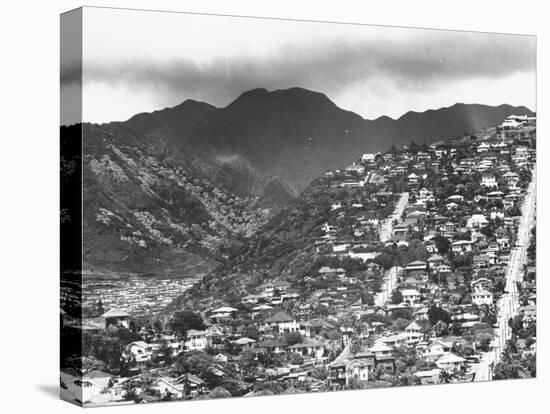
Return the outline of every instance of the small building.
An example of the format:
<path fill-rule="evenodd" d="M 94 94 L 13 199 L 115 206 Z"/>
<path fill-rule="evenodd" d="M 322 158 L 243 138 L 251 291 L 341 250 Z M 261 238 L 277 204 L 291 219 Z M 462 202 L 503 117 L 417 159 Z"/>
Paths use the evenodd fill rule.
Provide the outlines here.
<path fill-rule="evenodd" d="M 105 330 L 111 325 L 118 326 L 122 326 L 128 329 L 129 327 L 129 318 L 130 316 L 127 312 L 113 308 L 104 313 L 102 317 L 105 321 Z"/>
<path fill-rule="evenodd" d="M 486 290 L 478 290 L 474 292 L 473 292 L 471 296 L 472 298 L 472 303 L 473 303 L 479 306 L 480 305 L 492 305 L 493 303 L 493 294 L 490 292 Z"/>
<path fill-rule="evenodd" d="M 483 186 L 489 188 L 494 188 L 498 187 L 498 184 L 495 176 L 491 174 L 483 174 L 482 177 L 481 182 L 481 186 Z"/>
<path fill-rule="evenodd" d="M 182 383 L 176 384 L 177 379 L 168 377 L 160 377 L 154 381 L 151 387 L 154 390 L 158 392 L 160 397 L 163 398 L 170 396 L 174 399 L 182 399 L 184 395 L 184 384 Z"/>
<path fill-rule="evenodd" d="M 408 303 L 412 307 L 415 303 L 420 302 L 421 298 L 421 294 L 415 289 L 404 289 L 401 291 L 403 298 L 403 302 Z"/>
<path fill-rule="evenodd" d="M 433 361 L 438 359 L 452 349 L 452 343 L 446 342 L 439 340 L 435 340 L 426 347 L 423 352 L 424 357 Z"/>
<path fill-rule="evenodd" d="M 435 362 L 438 368 L 449 371 L 459 370 L 464 367 L 466 361 L 465 359 L 450 352 L 448 352 L 442 356 Z"/>
<path fill-rule="evenodd" d="M 187 332 L 187 338 L 184 344 L 187 350 L 203 350 L 207 348 L 209 343 L 207 336 L 206 331 L 201 331 L 192 329 Z"/>
<path fill-rule="evenodd" d="M 405 267 L 405 271 L 408 273 L 418 272 L 422 272 L 427 270 L 427 266 L 426 262 L 420 261 L 414 261 L 412 262 L 411 262 Z"/>
<path fill-rule="evenodd" d="M 276 329 L 280 333 L 293 332 L 300 331 L 300 326 L 297 322 L 295 318 L 290 317 L 286 312 L 282 311 L 278 311 L 273 315 L 265 319 L 263 324 L 260 328 L 264 331 L 271 329 Z"/>

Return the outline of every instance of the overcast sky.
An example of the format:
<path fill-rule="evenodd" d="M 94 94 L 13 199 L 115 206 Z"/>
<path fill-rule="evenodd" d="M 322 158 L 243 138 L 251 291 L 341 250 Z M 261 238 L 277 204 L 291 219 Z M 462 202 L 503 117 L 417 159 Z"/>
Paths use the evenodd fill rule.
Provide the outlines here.
<path fill-rule="evenodd" d="M 100 122 L 126 119 L 138 112 L 150 111 L 176 105 L 189 98 L 224 107 L 246 90 L 261 87 L 270 90 L 299 86 L 324 93 L 339 106 L 369 119 L 385 115 L 395 118 L 410 110 L 420 111 L 452 105 L 457 102 L 471 103 L 524 105 L 535 110 L 535 37 L 526 36 L 305 22 L 91 8 L 84 10 L 83 49 L 83 121 Z M 62 93 L 68 95 L 76 87 L 74 71 L 69 64 L 62 64 Z"/>

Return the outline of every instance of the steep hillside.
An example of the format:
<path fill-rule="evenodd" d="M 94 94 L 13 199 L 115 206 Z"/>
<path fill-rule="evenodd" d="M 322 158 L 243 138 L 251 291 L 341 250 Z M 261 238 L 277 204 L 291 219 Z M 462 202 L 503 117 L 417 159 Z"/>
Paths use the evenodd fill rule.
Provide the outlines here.
<path fill-rule="evenodd" d="M 147 275 L 177 277 L 194 276 L 210 271 L 224 255 L 225 250 L 238 245 L 255 233 L 257 227 L 266 221 L 274 204 L 266 208 L 261 200 L 255 197 L 239 196 L 231 192 L 232 182 L 216 179 L 227 176 L 222 165 L 206 165 L 195 159 L 190 159 L 150 145 L 146 138 L 113 126 L 85 125 L 83 131 L 84 138 L 83 157 L 83 191 L 84 195 L 83 226 L 85 243 L 83 247 L 84 269 L 90 273 L 107 273 L 111 271 Z"/>
<path fill-rule="evenodd" d="M 338 223 L 342 230 L 341 238 L 353 238 L 352 226 L 358 216 L 378 219 L 382 219 L 393 210 L 393 202 L 379 202 L 371 197 L 379 188 L 372 184 L 360 189 L 343 189 L 331 187 L 329 178 L 320 178 L 313 181 L 303 193 L 258 230 L 246 245 L 234 250 L 226 261 L 168 307 L 166 311 L 170 312 L 183 307 L 205 308 L 214 303 L 229 303 L 236 307 L 243 295 L 252 293 L 262 284 L 280 279 L 289 281 L 293 287 L 299 289 L 305 286 L 307 277 L 315 276 L 318 269 L 323 265 L 327 265 L 325 256 L 317 254 L 315 244 L 324 233 L 321 226 L 327 222 Z M 349 208 L 342 214 L 343 210 L 333 210 L 330 205 L 337 201 L 348 206 L 361 202 L 362 208 Z M 378 236 L 373 243 L 378 243 Z M 366 242 L 367 236 L 361 239 Z"/>
<path fill-rule="evenodd" d="M 323 201 L 315 198 L 315 185 L 295 202 L 300 207 L 278 214 L 314 180 L 327 170 L 339 168 L 357 159 L 361 153 L 388 149 L 391 144 L 400 145 L 411 141 L 430 142 L 500 122 L 511 113 L 532 114 L 527 108 L 504 105 L 497 107 L 458 104 L 451 107 L 420 113 L 409 112 L 397 120 L 386 117 L 371 121 L 339 108 L 323 94 L 299 88 L 269 92 L 263 88 L 246 92 L 225 108 L 217 108 L 206 103 L 188 100 L 175 107 L 137 115 L 126 121 L 100 125 L 84 125 L 83 169 L 84 185 L 84 270 L 90 273 L 113 274 L 131 274 L 182 277 L 208 273 L 221 264 L 227 269 L 218 274 L 226 278 L 241 272 L 238 256 L 228 264 L 225 259 L 241 249 L 249 249 L 245 256 L 251 258 L 256 248 L 261 256 L 258 260 L 270 260 L 274 272 L 285 271 L 276 260 L 279 250 L 295 250 L 294 255 L 305 253 L 310 244 L 303 237 L 323 219 Z M 277 227 L 277 219 L 286 226 L 291 219 L 300 240 L 270 230 Z M 275 252 L 258 247 L 264 243 L 274 247 Z"/>

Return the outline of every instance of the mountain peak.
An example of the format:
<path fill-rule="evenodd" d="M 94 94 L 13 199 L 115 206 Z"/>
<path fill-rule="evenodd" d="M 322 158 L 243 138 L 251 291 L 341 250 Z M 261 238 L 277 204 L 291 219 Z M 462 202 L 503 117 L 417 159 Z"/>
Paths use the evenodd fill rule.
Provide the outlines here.
<path fill-rule="evenodd" d="M 291 101 L 302 101 L 313 102 L 315 101 L 329 103 L 332 105 L 336 106 L 325 94 L 300 87 L 290 87 L 292 88 L 280 89 L 269 91 L 264 88 L 258 88 L 252 89 L 243 93 L 228 106 L 229 106 L 246 101 L 252 100 Z"/>

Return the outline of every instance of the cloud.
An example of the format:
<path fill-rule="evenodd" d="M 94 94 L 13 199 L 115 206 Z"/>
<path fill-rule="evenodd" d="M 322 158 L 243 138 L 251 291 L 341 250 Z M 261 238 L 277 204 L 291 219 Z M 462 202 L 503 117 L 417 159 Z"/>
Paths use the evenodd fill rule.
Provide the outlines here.
<path fill-rule="evenodd" d="M 325 93 L 339 105 L 368 117 L 380 114 L 381 109 L 395 117 L 407 109 L 405 100 L 414 99 L 419 109 L 454 103 L 458 100 L 485 103 L 497 99 L 511 102 L 528 104 L 534 101 L 522 102 L 525 94 L 517 92 L 532 87 L 532 82 L 523 82 L 525 75 L 534 79 L 536 55 L 535 37 L 529 36 L 353 25 L 340 25 L 270 21 L 258 19 L 227 19 L 198 16 L 185 16 L 186 24 L 182 24 L 183 15 L 158 14 L 154 23 L 149 21 L 150 15 L 125 14 L 107 15 L 103 12 L 100 18 L 89 18 L 85 33 L 83 76 L 86 103 L 85 112 L 86 120 L 103 121 L 128 117 L 134 113 L 174 105 L 188 98 L 205 101 L 217 106 L 225 106 L 246 90 L 261 87 L 271 90 L 299 86 Z M 61 87 L 79 83 L 79 68 L 73 64 L 62 62 Z M 490 96 L 484 90 L 496 90 L 490 85 L 508 85 L 503 92 Z M 470 85 L 482 85 L 482 90 L 473 90 Z M 216 25 L 216 30 L 204 30 L 208 25 Z M 220 38 L 217 33 L 227 34 Z"/>
<path fill-rule="evenodd" d="M 535 37 L 495 34 L 450 32 L 432 32 L 428 35 L 418 36 L 398 40 L 386 39 L 368 42 L 333 41 L 312 45 L 285 44 L 275 53 L 269 56 L 237 56 L 214 59 L 208 63 L 198 63 L 184 58 L 164 60 L 130 59 L 125 60 L 85 61 L 84 72 L 85 82 L 100 82 L 116 87 L 128 87 L 149 88 L 157 92 L 209 98 L 214 104 L 225 104 L 243 91 L 257 87 L 272 89 L 293 86 L 302 86 L 335 93 L 357 82 L 373 79 L 392 79 L 401 89 L 438 88 L 442 83 L 473 78 L 495 79 L 519 72 L 535 72 Z M 76 71 L 69 67 L 62 72 L 62 84 L 74 82 Z"/>

